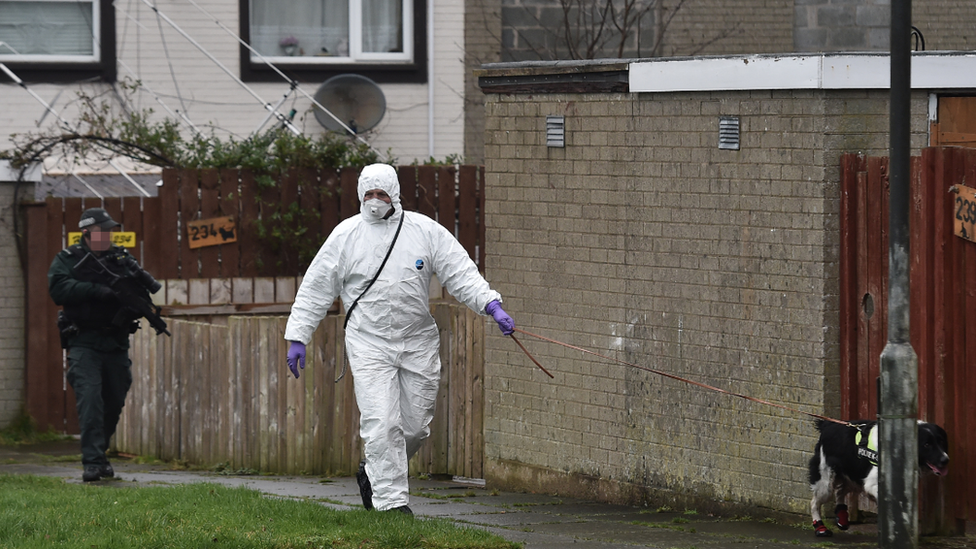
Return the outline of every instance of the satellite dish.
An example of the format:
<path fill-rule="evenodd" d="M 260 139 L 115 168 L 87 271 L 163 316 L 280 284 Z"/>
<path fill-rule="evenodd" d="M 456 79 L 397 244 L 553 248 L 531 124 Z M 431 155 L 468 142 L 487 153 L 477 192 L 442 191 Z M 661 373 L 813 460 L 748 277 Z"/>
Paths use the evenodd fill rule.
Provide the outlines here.
<path fill-rule="evenodd" d="M 378 85 L 369 78 L 355 74 L 342 74 L 330 78 L 321 85 L 314 95 L 314 99 L 344 123 L 357 134 L 367 131 L 377 125 L 383 118 L 386 106 L 385 97 Z M 334 118 L 315 105 L 314 110 L 315 117 L 322 126 L 331 131 L 347 132 Z"/>

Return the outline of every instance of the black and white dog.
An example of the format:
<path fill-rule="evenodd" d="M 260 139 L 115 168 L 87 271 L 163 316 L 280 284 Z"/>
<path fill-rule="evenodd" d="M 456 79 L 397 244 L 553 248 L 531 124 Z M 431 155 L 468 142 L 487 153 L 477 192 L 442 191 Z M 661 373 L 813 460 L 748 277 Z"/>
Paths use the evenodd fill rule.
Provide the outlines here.
<path fill-rule="evenodd" d="M 860 420 L 850 422 L 854 427 L 818 419 L 815 423 L 820 436 L 809 464 L 809 478 L 813 495 L 811 503 L 811 510 L 814 528 L 818 537 L 832 536 L 832 532 L 825 526 L 821 516 L 821 506 L 834 494 L 836 505 L 835 511 L 838 529 L 845 530 L 849 527 L 847 496 L 856 496 L 863 492 L 875 502 L 878 494 L 877 439 L 879 429 L 876 422 Z M 948 445 L 946 432 L 936 424 L 919 421 L 918 426 L 919 467 L 923 473 L 930 472 L 940 476 L 947 474 L 949 459 L 947 452 Z"/>

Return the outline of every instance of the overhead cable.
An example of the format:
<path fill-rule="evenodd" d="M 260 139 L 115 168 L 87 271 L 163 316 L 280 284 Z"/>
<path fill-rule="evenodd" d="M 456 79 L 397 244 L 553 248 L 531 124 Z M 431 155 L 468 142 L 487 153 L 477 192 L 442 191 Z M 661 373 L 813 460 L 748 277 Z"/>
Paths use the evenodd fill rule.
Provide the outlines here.
<path fill-rule="evenodd" d="M 44 106 L 46 110 L 55 116 L 61 123 L 64 129 L 76 135 L 80 133 L 45 101 L 32 90 L 14 73 L 4 64 L 0 62 L 0 69 L 4 72 L 16 83 L 24 89 L 33 97 Z M 113 160 L 109 159 L 108 162 L 112 167 L 146 197 L 153 196 L 134 180 L 119 166 Z"/>
<path fill-rule="evenodd" d="M 285 127 L 291 131 L 297 136 L 302 133 L 283 115 L 275 110 L 271 104 L 266 101 L 222 63 L 187 33 L 171 19 L 146 0 L 141 0 L 179 33 L 213 62 L 239 85 L 261 103 L 264 108 L 272 112 L 272 115 Z"/>
<path fill-rule="evenodd" d="M 187 117 L 183 111 L 174 111 L 150 88 L 140 81 L 139 82 L 139 87 L 150 93 L 156 101 L 158 103 L 165 109 L 170 116 L 181 118 L 197 136 L 201 136 L 203 134 L 196 125 Z M 130 74 L 137 79 L 138 75 L 124 62 L 120 58 L 116 61 Z"/>
<path fill-rule="evenodd" d="M 179 85 L 168 48 L 158 10 L 153 6 L 154 11 L 156 11 L 156 18 L 157 26 L 162 47 L 173 83 L 180 105 L 184 112 L 186 112 L 187 108 L 180 91 Z"/>
<path fill-rule="evenodd" d="M 294 79 L 289 77 L 269 60 L 204 8 L 198 4 L 195 0 L 187 0 L 205 15 L 213 20 L 219 27 L 237 40 L 239 44 L 245 47 L 261 61 L 293 86 L 296 90 L 333 119 L 352 136 L 378 153 L 369 143 L 362 138 L 345 123 L 319 102 L 314 97 L 303 90 Z"/>

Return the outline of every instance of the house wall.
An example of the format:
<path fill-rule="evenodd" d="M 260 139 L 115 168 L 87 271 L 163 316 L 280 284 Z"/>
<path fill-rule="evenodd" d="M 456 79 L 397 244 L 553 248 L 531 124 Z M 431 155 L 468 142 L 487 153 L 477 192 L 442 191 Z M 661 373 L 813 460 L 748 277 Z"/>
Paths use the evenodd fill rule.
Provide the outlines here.
<path fill-rule="evenodd" d="M 466 163 L 481 165 L 484 161 L 485 97 L 478 84 L 478 80 L 473 71 L 485 63 L 493 63 L 501 61 L 501 12 L 498 0 L 466 0 L 465 25 L 465 70 L 464 77 L 465 115 L 464 154 Z"/>
<path fill-rule="evenodd" d="M 670 21 L 666 23 L 677 2 L 636 2 L 636 5 L 659 5 L 645 19 L 639 33 L 633 32 L 623 57 L 751 54 L 766 53 L 840 51 L 884 51 L 890 48 L 890 0 L 685 0 Z M 560 30 L 563 19 L 562 2 L 555 0 L 495 0 L 501 3 L 503 23 L 502 61 L 569 59 Z M 927 50 L 976 50 L 976 3 L 966 0 L 915 1 L 912 6 L 913 23 L 922 32 Z M 658 29 L 664 29 L 659 50 L 653 51 Z M 603 51 L 593 58 L 616 57 L 616 52 Z M 578 2 L 564 2 L 572 6 Z M 638 34 L 641 46 L 637 46 Z"/>
<path fill-rule="evenodd" d="M 808 412 L 839 416 L 838 260 L 839 156 L 843 152 L 887 154 L 888 92 L 816 90 L 637 93 L 533 93 L 488 95 L 486 136 L 488 275 L 519 328 L 634 364 Z M 486 360 L 486 481 L 492 486 L 595 498 L 617 502 L 692 506 L 700 510 L 742 504 L 803 513 L 810 508 L 806 465 L 816 439 L 810 417 L 725 395 L 520 335 L 532 355 L 556 377 L 549 380 L 508 338 L 488 337 Z M 740 116 L 742 144 L 739 151 L 718 150 L 718 120 L 721 115 Z M 913 150 L 926 144 L 926 94 L 916 91 L 912 104 Z M 566 115 L 567 147 L 545 147 L 545 116 Z"/>
<path fill-rule="evenodd" d="M 159 20 L 144 3 L 116 3 L 119 79 L 139 80 L 158 95 L 171 110 L 183 112 L 205 132 L 213 131 L 221 137 L 232 136 L 241 139 L 252 133 L 269 114 L 262 104 L 163 20 Z M 433 156 L 439 158 L 464 152 L 464 42 L 465 4 L 446 0 L 434 0 L 433 5 L 434 29 L 434 143 L 431 151 L 428 138 L 428 84 L 381 84 L 387 103 L 386 115 L 367 139 L 384 157 L 388 149 L 402 164 Z M 216 0 L 204 6 L 213 18 L 204 15 L 190 4 L 159 3 L 159 9 L 236 75 L 240 75 L 238 41 L 214 23 L 214 18 L 236 32 L 239 27 L 238 0 Z M 12 148 L 10 134 L 36 131 L 36 122 L 44 113 L 44 108 L 25 91 L 10 82 L 0 85 L 0 126 L 5 130 L 0 137 L 0 150 Z M 77 112 L 72 106 L 77 90 L 85 89 L 92 93 L 111 94 L 106 84 L 68 85 L 30 84 L 31 89 L 49 103 L 64 89 L 55 106 L 69 120 L 74 120 Z M 281 113 L 297 108 L 296 125 L 310 136 L 324 131 L 309 110 L 311 101 L 294 92 L 281 108 Z M 276 104 L 289 89 L 284 80 L 279 83 L 246 83 L 265 102 Z M 153 108 L 161 117 L 167 112 L 149 92 L 137 94 L 137 108 Z M 315 95 L 319 82 L 300 86 L 310 95 Z M 53 125 L 55 117 L 48 115 L 44 121 L 45 126 Z"/>
<path fill-rule="evenodd" d="M 969 51 L 976 50 L 976 3 L 966 0 L 931 0 L 912 3 L 912 24 L 922 32 L 927 50 L 956 50 Z"/>
<path fill-rule="evenodd" d="M 660 56 L 685 55 L 719 55 L 739 53 L 768 53 L 793 51 L 793 2 L 784 2 L 780 0 L 692 0 L 684 2 L 665 31 Z"/>
<path fill-rule="evenodd" d="M 805 0 L 794 2 L 794 44 L 796 52 L 890 50 L 890 22 L 891 0 Z M 976 50 L 976 6 L 973 2 L 957 0 L 933 0 L 912 3 L 912 23 L 923 35 L 926 50 Z"/>
<path fill-rule="evenodd" d="M 8 161 L 0 161 L 0 257 L 4 258 L 0 263 L 0 428 L 5 427 L 18 416 L 23 404 L 25 361 L 25 303 L 23 270 L 17 248 L 14 213 L 16 181 L 19 171 L 11 169 Z M 39 179 L 39 172 L 30 171 L 26 182 L 19 192 L 19 198 L 33 198 L 33 182 Z"/>

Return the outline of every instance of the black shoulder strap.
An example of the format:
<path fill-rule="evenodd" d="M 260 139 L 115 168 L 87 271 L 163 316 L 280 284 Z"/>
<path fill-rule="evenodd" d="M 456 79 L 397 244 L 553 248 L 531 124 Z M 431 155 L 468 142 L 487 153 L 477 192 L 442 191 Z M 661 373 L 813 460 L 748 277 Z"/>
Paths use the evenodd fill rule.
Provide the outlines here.
<path fill-rule="evenodd" d="M 65 250 L 72 255 L 80 259 L 84 257 L 88 252 L 79 244 L 75 244 L 66 248 Z"/>
<path fill-rule="evenodd" d="M 368 291 L 377 280 L 391 254 L 393 248 L 396 242 L 406 216 L 406 212 L 401 209 L 401 218 L 400 220 L 392 242 L 377 272 L 364 290 L 354 301 L 346 312 L 346 316 L 343 327 L 344 331 L 348 323 L 352 313 L 359 301 Z"/>

